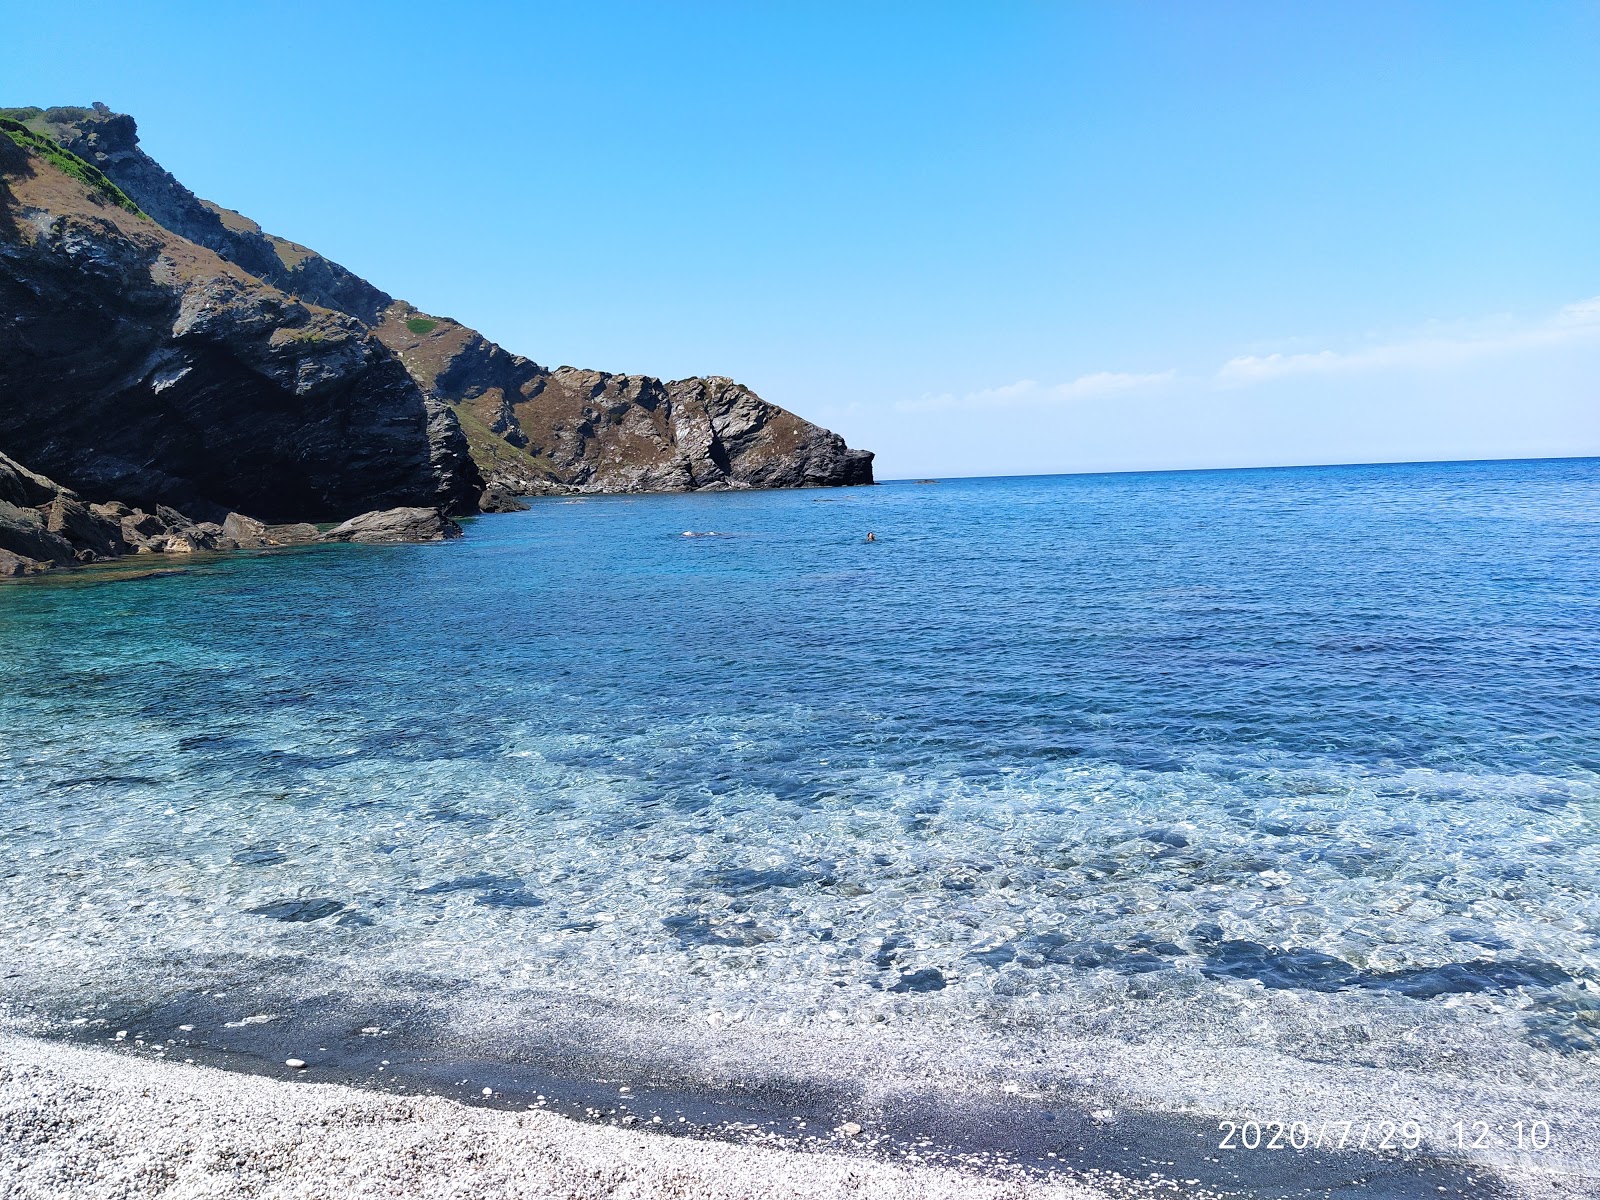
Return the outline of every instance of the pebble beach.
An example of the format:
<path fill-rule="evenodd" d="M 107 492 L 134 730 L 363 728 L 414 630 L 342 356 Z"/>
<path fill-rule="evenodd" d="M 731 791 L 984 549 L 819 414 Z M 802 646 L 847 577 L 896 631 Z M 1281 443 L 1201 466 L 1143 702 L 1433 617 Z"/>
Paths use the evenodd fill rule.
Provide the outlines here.
<path fill-rule="evenodd" d="M 17 1036 L 0 1038 L 0 1195 L 8 1200 L 237 1197 L 305 1199 L 396 1196 L 533 1198 L 628 1197 L 634 1200 L 735 1200 L 746 1197 L 882 1197 L 897 1200 L 1088 1200 L 1118 1194 L 1112 1181 L 1105 1190 L 1058 1183 L 983 1179 L 949 1169 L 901 1166 L 843 1153 L 797 1153 L 585 1124 L 544 1111 L 508 1112 L 431 1097 L 397 1097 L 332 1084 L 292 1083 L 202 1067 L 144 1061 L 112 1051 L 77 1048 Z"/>

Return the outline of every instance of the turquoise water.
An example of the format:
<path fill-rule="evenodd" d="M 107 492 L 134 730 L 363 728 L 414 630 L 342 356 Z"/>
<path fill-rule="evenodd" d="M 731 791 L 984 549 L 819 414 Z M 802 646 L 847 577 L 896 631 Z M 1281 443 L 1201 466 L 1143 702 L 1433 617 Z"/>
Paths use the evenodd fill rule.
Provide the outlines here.
<path fill-rule="evenodd" d="M 1059 1088 L 1218 1111 L 1282 1101 L 1289 1079 L 1310 1096 L 1381 1106 L 1404 1078 L 1408 1105 L 1447 1115 L 1467 1088 L 1478 1106 L 1579 1112 L 1600 1071 L 1600 462 L 1564 461 L 951 481 L 838 491 L 536 500 L 529 512 L 474 521 L 462 542 L 422 547 L 337 547 L 198 562 L 185 574 L 111 583 L 82 576 L 0 589 L 0 949 L 12 963 L 0 990 L 13 1016 L 89 1014 L 106 1002 L 273 986 L 280 1009 L 298 996 L 402 996 L 446 1027 L 483 1021 L 522 1045 L 552 1027 L 552 997 L 574 997 L 687 1069 L 732 1057 L 799 1070 L 949 1072 L 970 1087 Z"/>

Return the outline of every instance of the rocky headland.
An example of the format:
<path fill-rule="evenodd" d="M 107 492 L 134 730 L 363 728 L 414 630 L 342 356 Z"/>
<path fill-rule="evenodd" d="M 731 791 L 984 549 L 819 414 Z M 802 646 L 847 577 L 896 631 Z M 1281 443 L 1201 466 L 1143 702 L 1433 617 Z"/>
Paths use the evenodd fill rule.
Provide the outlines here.
<path fill-rule="evenodd" d="M 433 540 L 460 532 L 451 516 L 520 509 L 519 494 L 833 486 L 872 483 L 872 455 L 725 378 L 659 379 L 539 364 L 509 352 L 456 321 L 422 312 L 303 246 L 265 232 L 252 220 L 194 195 L 140 148 L 133 118 L 96 107 L 0 109 L 0 428 L 0 537 L 0 577 L 137 553 L 173 553 L 286 544 L 318 538 L 358 541 Z"/>

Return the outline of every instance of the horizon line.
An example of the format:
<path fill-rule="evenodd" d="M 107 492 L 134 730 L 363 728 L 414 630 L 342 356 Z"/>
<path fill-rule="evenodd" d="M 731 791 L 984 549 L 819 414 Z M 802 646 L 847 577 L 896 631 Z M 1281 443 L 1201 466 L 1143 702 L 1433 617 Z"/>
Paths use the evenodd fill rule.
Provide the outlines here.
<path fill-rule="evenodd" d="M 1035 472 L 990 475 L 930 474 L 889 478 L 873 481 L 878 485 L 893 483 L 915 483 L 924 481 L 1007 479 L 1031 479 L 1117 475 L 1178 474 L 1260 471 L 1334 469 L 1389 466 L 1498 464 L 1553 462 L 1600 462 L 1600 454 L 1436 459 L 1412 459 L 1351 462 L 1301 463 L 1214 467 L 1128 468 L 1098 470 Z"/>

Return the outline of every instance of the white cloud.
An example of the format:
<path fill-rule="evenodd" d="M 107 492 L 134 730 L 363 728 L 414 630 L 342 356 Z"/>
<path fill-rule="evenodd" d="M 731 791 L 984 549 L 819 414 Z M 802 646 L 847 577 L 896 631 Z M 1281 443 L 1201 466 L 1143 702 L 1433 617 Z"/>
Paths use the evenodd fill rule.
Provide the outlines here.
<path fill-rule="evenodd" d="M 1046 386 L 1033 379 L 1023 379 L 1007 385 L 971 392 L 958 396 L 952 393 L 926 394 L 915 400 L 902 401 L 895 406 L 904 412 L 1002 408 L 1026 404 L 1046 405 L 1069 401 L 1098 398 L 1165 383 L 1175 378 L 1177 373 L 1170 370 L 1162 373 L 1144 374 L 1101 372 L 1084 375 L 1065 383 Z"/>
<path fill-rule="evenodd" d="M 1216 382 L 1227 385 L 1246 385 L 1297 375 L 1376 371 L 1395 369 L 1437 369 L 1457 366 L 1480 358 L 1572 342 L 1600 338 L 1600 296 L 1566 306 L 1542 322 L 1519 327 L 1502 325 L 1482 332 L 1447 336 L 1434 334 L 1342 352 L 1326 350 L 1315 353 L 1252 355 L 1230 358 L 1215 374 Z"/>

